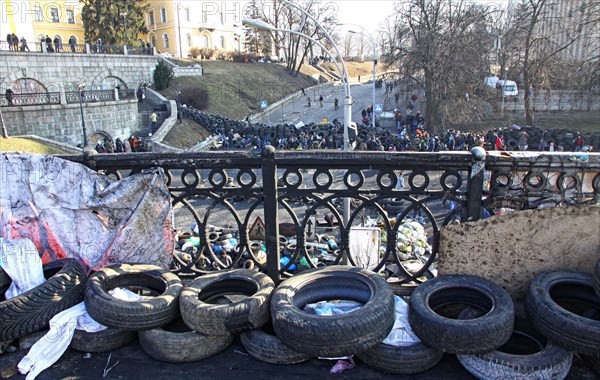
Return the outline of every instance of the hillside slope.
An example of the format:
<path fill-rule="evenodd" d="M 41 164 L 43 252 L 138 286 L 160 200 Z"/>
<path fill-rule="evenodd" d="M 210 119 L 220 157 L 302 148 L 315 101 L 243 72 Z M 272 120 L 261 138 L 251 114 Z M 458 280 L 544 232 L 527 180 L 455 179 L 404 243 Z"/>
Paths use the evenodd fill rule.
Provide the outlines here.
<path fill-rule="evenodd" d="M 296 91 L 317 84 L 314 79 L 304 74 L 294 77 L 288 74 L 284 67 L 277 64 L 259 63 L 240 63 L 225 61 L 203 61 L 204 73 L 203 77 L 183 77 L 174 79 L 169 87 L 161 93 L 168 98 L 174 99 L 177 90 L 182 91 L 182 97 L 203 98 L 202 89 L 208 94 L 206 107 L 199 108 L 206 112 L 223 115 L 234 119 L 242 119 L 250 113 L 258 112 L 260 108 L 259 104 L 261 100 L 265 100 L 270 104 Z"/>

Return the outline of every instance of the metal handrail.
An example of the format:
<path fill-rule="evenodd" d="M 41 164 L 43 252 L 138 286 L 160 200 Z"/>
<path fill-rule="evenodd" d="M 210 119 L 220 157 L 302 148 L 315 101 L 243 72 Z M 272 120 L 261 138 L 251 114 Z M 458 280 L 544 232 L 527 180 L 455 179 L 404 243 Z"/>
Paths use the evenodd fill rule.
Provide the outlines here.
<path fill-rule="evenodd" d="M 66 99 L 68 104 L 77 103 L 81 101 L 85 103 L 92 102 L 111 101 L 115 101 L 115 95 L 113 90 L 87 90 L 82 93 L 78 91 L 69 91 L 65 92 Z"/>
<path fill-rule="evenodd" d="M 24 106 L 47 105 L 60 104 L 60 92 L 42 92 L 40 93 L 15 93 L 12 95 L 12 99 L 10 102 L 4 95 L 0 100 L 0 106 L 6 107 L 17 106 Z"/>

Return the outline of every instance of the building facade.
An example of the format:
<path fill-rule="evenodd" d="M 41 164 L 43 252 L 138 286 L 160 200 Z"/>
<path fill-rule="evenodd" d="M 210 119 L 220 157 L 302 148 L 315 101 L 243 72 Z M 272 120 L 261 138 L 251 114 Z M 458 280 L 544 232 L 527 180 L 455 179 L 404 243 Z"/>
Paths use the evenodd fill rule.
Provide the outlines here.
<path fill-rule="evenodd" d="M 541 24 L 541 34 L 548 37 L 550 43 L 556 46 L 562 46 L 568 43 L 573 36 L 578 36 L 578 38 L 560 53 L 561 58 L 580 62 L 592 59 L 598 59 L 600 56 L 600 23 L 589 22 L 591 17 L 598 16 L 591 13 L 599 9 L 590 7 L 591 0 L 570 0 L 568 1 L 559 1 L 553 2 L 548 5 L 547 16 Z"/>
<path fill-rule="evenodd" d="M 5 40 L 7 34 L 14 33 L 20 38 L 25 37 L 31 50 L 34 46 L 31 42 L 38 42 L 47 36 L 53 41 L 57 38 L 66 47 L 72 35 L 79 45 L 84 43 L 84 30 L 81 15 L 82 4 L 77 0 L 2 0 L 0 7 L 0 39 Z"/>
<path fill-rule="evenodd" d="M 243 31 L 241 25 L 245 2 L 223 2 L 184 0 L 177 1 L 169 0 L 148 0 L 149 9 L 145 15 L 148 34 L 140 37 L 140 42 L 149 43 L 161 53 L 167 53 L 179 57 L 188 57 L 192 48 L 208 48 L 225 51 L 243 51 Z M 0 40 L 6 40 L 6 34 L 15 33 L 19 38 L 24 37 L 33 48 L 32 42 L 38 42 L 47 36 L 53 41 L 57 37 L 66 47 L 71 36 L 75 37 L 77 44 L 85 44 L 84 28 L 81 17 L 83 5 L 79 0 L 2 0 L 0 7 Z"/>
<path fill-rule="evenodd" d="M 243 2 L 221 2 L 186 0 L 177 1 L 167 0 L 165 1 L 149 1 L 150 8 L 146 15 L 146 21 L 149 32 L 145 39 L 161 53 L 167 53 L 179 57 L 189 57 L 191 48 L 209 48 L 224 51 L 238 51 L 243 50 L 243 34 L 241 24 L 243 16 Z"/>

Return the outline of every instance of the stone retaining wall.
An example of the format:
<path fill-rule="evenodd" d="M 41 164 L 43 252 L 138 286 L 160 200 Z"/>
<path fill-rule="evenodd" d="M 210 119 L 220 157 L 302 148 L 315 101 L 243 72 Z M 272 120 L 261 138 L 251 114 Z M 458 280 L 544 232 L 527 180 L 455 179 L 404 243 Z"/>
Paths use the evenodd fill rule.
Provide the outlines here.
<path fill-rule="evenodd" d="M 23 78 L 31 78 L 41 83 L 49 91 L 58 91 L 62 88 L 67 88 L 80 81 L 88 83 L 87 89 L 94 89 L 100 86 L 103 82 L 113 84 L 119 81 L 134 89 L 142 81 L 152 82 L 152 74 L 158 59 L 154 56 L 133 56 L 104 54 L 100 55 L 96 54 L 56 53 L 39 54 L 18 52 L 6 52 L 1 52 L 3 65 L 0 65 L 0 89 L 3 94 L 9 84 Z"/>
<path fill-rule="evenodd" d="M 60 142 L 76 146 L 82 143 L 83 138 L 80 108 L 79 104 L 69 104 L 65 105 L 32 106 L 22 107 L 3 107 L 4 120 L 10 136 L 19 135 L 36 135 Z M 137 127 L 137 100 L 122 100 L 120 101 L 88 103 L 84 105 L 83 111 L 88 138 L 97 131 L 105 132 L 111 135 L 113 139 L 119 138 L 128 138 Z"/>

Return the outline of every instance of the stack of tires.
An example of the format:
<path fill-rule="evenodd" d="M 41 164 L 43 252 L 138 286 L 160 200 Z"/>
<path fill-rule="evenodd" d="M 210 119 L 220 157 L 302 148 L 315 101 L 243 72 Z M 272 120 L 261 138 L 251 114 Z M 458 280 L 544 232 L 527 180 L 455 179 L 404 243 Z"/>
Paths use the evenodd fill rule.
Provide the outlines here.
<path fill-rule="evenodd" d="M 525 303 L 528 319 L 515 318 L 513 302 L 507 292 L 500 286 L 488 280 L 473 276 L 459 275 L 439 276 L 417 287 L 410 297 L 409 321 L 414 332 L 427 346 L 446 352 L 456 354 L 462 365 L 472 374 L 480 379 L 564 379 L 569 372 L 574 353 L 583 354 L 597 371 L 600 361 L 600 261 L 592 274 L 564 271 L 547 272 L 536 276 L 528 288 Z"/>
<path fill-rule="evenodd" d="M 60 312 L 65 310 L 83 301 L 87 277 L 85 268 L 76 259 L 61 259 L 43 265 L 43 270 L 46 281 L 30 290 L 10 299 L 5 299 L 5 292 L 9 287 L 12 281 L 5 271 L 0 268 L 0 342 L 11 342 L 26 335 L 49 328 L 49 320 Z"/>

